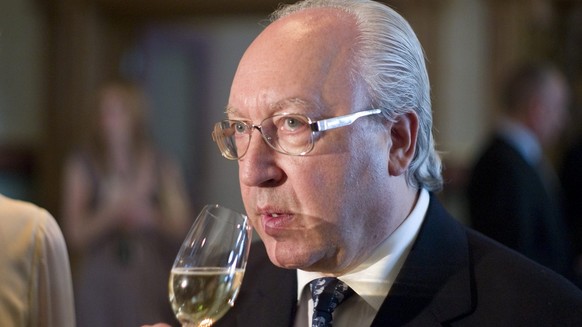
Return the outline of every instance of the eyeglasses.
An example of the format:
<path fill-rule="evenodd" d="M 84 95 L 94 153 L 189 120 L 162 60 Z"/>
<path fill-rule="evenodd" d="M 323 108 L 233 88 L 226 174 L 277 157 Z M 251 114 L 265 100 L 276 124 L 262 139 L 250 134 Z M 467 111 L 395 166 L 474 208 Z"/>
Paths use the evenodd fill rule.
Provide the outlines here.
<path fill-rule="evenodd" d="M 254 125 L 251 121 L 235 120 L 224 120 L 215 124 L 212 134 L 212 138 L 217 144 L 223 156 L 230 160 L 237 160 L 242 158 L 248 150 L 253 130 L 258 130 L 261 134 L 263 139 L 271 148 L 280 153 L 298 156 L 305 155 L 313 149 L 315 140 L 314 133 L 350 125 L 359 118 L 382 113 L 380 109 L 371 109 L 346 115 L 315 121 L 304 115 L 283 113 L 266 118 L 258 125 Z"/>

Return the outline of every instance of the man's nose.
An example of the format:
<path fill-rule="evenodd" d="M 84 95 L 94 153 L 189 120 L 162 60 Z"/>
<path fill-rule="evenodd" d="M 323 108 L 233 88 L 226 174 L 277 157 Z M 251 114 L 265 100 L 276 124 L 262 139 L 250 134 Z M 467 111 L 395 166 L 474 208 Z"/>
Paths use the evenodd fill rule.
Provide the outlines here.
<path fill-rule="evenodd" d="M 283 178 L 284 174 L 283 170 L 278 165 L 276 159 L 279 155 L 276 151 L 269 146 L 263 136 L 259 127 L 253 126 L 258 131 L 251 138 L 246 154 L 239 161 L 239 178 L 241 183 L 247 186 L 266 186 L 276 184 Z"/>

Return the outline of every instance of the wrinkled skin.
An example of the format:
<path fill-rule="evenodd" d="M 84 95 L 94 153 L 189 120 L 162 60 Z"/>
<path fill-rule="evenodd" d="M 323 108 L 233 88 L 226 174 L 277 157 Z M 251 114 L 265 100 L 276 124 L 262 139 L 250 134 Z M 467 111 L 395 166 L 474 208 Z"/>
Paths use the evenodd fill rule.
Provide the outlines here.
<path fill-rule="evenodd" d="M 410 212 L 416 197 L 416 190 L 408 187 L 404 179 L 404 173 L 413 155 L 418 125 L 416 114 L 402 115 L 394 124 L 379 118 L 361 118 L 350 126 L 324 132 L 318 135 L 314 150 L 305 156 L 290 156 L 276 152 L 262 140 L 258 131 L 254 131 L 248 151 L 239 161 L 239 175 L 242 195 L 246 210 L 254 227 L 265 243 L 271 262 L 281 267 L 316 271 L 337 275 L 355 267 L 365 259 L 378 244 L 391 234 Z M 362 80 L 350 77 L 352 48 L 357 32 L 352 18 L 334 9 L 309 9 L 284 18 L 270 25 L 251 45 L 241 60 L 232 85 L 228 108 L 228 118 L 251 120 L 255 125 L 273 114 L 285 112 L 302 113 L 316 120 L 371 109 Z"/>

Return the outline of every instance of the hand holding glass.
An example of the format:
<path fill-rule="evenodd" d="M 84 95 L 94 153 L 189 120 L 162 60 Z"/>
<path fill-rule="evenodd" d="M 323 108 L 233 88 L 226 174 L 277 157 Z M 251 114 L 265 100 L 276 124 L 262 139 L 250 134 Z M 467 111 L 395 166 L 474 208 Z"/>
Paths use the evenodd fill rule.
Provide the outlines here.
<path fill-rule="evenodd" d="M 210 326 L 219 319 L 233 306 L 244 275 L 252 234 L 248 219 L 245 215 L 217 205 L 206 205 L 195 221 L 182 245 L 176 258 L 172 269 L 169 284 L 170 301 L 176 317 L 184 327 L 205 326 Z"/>

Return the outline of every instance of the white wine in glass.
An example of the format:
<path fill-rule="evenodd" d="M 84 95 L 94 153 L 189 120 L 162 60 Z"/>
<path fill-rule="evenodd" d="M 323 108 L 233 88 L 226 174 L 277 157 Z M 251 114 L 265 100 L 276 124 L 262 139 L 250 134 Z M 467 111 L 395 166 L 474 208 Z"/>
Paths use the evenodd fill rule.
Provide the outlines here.
<path fill-rule="evenodd" d="M 242 282 L 251 241 L 252 233 L 248 220 L 245 215 L 218 205 L 206 205 L 193 224 L 181 247 L 173 265 L 169 282 L 169 298 L 176 317 L 184 327 L 197 327 L 210 326 L 219 319 L 233 306 Z"/>

